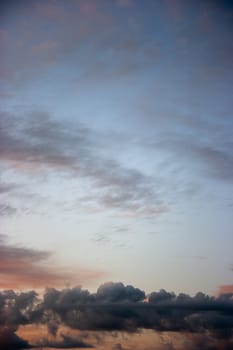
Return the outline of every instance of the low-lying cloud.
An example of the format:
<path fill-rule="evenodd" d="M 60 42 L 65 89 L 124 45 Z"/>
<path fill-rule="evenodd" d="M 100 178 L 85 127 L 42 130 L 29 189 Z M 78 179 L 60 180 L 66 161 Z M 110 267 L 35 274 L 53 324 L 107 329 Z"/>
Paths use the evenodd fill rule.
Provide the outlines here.
<path fill-rule="evenodd" d="M 11 328 L 3 327 L 5 328 L 0 328 L 0 345 L 1 349 L 8 350 L 27 349 L 31 347 L 29 343 L 25 340 L 20 338 L 16 333 L 15 335 L 15 330 Z"/>
<path fill-rule="evenodd" d="M 233 344 L 233 293 L 223 294 L 217 297 L 208 296 L 200 292 L 193 296 L 181 293 L 177 295 L 173 293 L 162 290 L 152 293 L 146 297 L 145 292 L 132 286 L 126 286 L 121 283 L 107 283 L 100 286 L 95 294 L 80 288 L 70 288 L 59 290 L 53 288 L 47 289 L 41 299 L 34 291 L 20 293 L 16 293 L 12 290 L 0 292 L 0 328 L 11 330 L 3 335 L 14 333 L 20 325 L 39 324 L 47 325 L 49 333 L 55 337 L 59 329 L 65 326 L 74 330 L 108 332 L 123 332 L 134 333 L 144 329 L 153 330 L 157 332 L 172 332 L 190 334 L 193 341 L 189 348 L 195 349 L 195 342 L 202 342 L 206 345 L 201 349 L 214 349 L 218 349 L 229 349 Z M 79 339 L 71 338 L 64 336 L 59 344 L 56 339 L 52 342 L 48 341 L 46 346 L 58 347 L 62 344 L 84 347 L 92 346 Z"/>
<path fill-rule="evenodd" d="M 39 342 L 39 346 L 40 346 L 58 349 L 66 349 L 89 348 L 93 348 L 94 346 L 83 341 L 83 340 L 76 337 L 72 337 L 68 335 L 62 334 L 61 337 L 63 339 L 59 340 L 52 340 L 44 339 Z"/>

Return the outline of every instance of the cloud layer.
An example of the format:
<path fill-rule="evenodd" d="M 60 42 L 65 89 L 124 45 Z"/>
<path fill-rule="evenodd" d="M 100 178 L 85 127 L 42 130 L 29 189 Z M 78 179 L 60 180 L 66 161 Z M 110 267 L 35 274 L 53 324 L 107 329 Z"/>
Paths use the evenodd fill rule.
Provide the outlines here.
<path fill-rule="evenodd" d="M 98 288 L 96 294 L 80 288 L 74 288 L 61 290 L 47 289 L 41 300 L 35 292 L 16 293 L 11 290 L 0 292 L 1 318 L 0 328 L 4 330 L 0 345 L 4 338 L 14 337 L 14 333 L 20 325 L 35 324 L 43 324 L 47 326 L 50 333 L 55 336 L 59 328 L 65 326 L 75 330 L 106 332 L 137 332 L 141 329 L 149 329 L 159 332 L 171 332 L 188 334 L 192 335 L 193 339 L 204 344 L 202 349 L 229 349 L 233 344 L 233 293 L 223 294 L 218 297 L 211 297 L 202 293 L 198 293 L 193 297 L 186 294 L 177 295 L 163 290 L 151 293 L 147 298 L 143 291 L 132 286 L 125 286 L 121 283 L 106 283 Z M 81 347 L 88 347 L 90 344 L 82 343 L 82 339 L 76 340 L 63 336 L 62 342 L 47 342 L 47 345 L 54 347 L 61 347 L 66 344 L 71 346 L 75 344 Z M 190 348 L 194 349 L 196 345 L 192 344 Z"/>

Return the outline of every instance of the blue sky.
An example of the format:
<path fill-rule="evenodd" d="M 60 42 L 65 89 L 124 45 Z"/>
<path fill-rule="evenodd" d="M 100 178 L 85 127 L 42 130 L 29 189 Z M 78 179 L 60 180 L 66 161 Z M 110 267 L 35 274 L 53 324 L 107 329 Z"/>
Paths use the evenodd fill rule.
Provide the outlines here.
<path fill-rule="evenodd" d="M 22 1 L 3 2 L 0 27 L 1 63 L 0 196 L 1 233 L 4 237 L 2 250 L 10 245 L 27 249 L 51 252 L 52 256 L 32 263 L 58 266 L 65 271 L 62 283 L 81 284 L 93 289 L 105 281 L 120 281 L 133 284 L 147 291 L 163 288 L 177 292 L 194 293 L 198 290 L 215 295 L 221 286 L 232 285 L 233 168 L 232 67 L 232 5 L 226 1 L 162 1 L 116 0 Z M 25 283 L 26 289 L 35 282 L 27 279 Z M 16 283 L 15 288 L 25 287 Z"/>
<path fill-rule="evenodd" d="M 232 30 L 233 8 L 231 1 L 203 0 L 9 0 L 0 2 L 0 295 L 0 348 L 30 348 L 30 344 L 48 348 L 81 348 L 94 347 L 98 350 L 189 350 L 200 349 L 227 350 L 232 348 L 233 253 L 233 125 L 232 106 L 233 74 L 232 59 L 233 53 Z"/>

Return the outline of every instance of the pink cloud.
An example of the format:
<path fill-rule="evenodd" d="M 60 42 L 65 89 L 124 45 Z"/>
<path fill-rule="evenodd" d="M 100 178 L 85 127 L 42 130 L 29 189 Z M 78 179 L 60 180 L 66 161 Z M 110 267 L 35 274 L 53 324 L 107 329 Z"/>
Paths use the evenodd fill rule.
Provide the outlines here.
<path fill-rule="evenodd" d="M 85 282 L 99 278 L 103 276 L 103 272 L 93 269 L 81 267 L 64 267 L 56 265 L 52 260 L 52 256 L 51 252 L 38 250 L 22 247 L 23 246 L 9 244 L 6 239 L 6 236 L 0 235 L 0 289 L 41 288 L 56 286 L 64 287 L 67 283 L 76 285 Z"/>
<path fill-rule="evenodd" d="M 223 294 L 233 293 L 233 284 L 231 285 L 224 285 L 220 286 L 218 294 L 220 295 Z"/>

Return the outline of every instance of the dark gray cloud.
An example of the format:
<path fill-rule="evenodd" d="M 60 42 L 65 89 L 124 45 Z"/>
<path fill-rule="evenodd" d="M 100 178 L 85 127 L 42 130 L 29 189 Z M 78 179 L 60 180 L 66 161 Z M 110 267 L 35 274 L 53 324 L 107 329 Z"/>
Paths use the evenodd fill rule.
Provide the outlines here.
<path fill-rule="evenodd" d="M 193 339 L 190 345 L 190 349 L 194 349 L 201 340 L 207 345 L 202 349 L 208 349 L 207 344 L 216 350 L 221 345 L 224 350 L 229 349 L 233 339 L 233 293 L 223 294 L 218 297 L 211 297 L 202 293 L 198 293 L 193 297 L 182 293 L 178 295 L 164 290 L 151 293 L 145 302 L 145 293 L 139 289 L 132 286 L 125 286 L 121 283 L 108 283 L 99 287 L 95 294 L 80 288 L 74 288 L 61 290 L 47 289 L 41 300 L 35 292 L 16 293 L 11 290 L 0 292 L 0 299 L 1 327 L 16 330 L 21 325 L 40 323 L 48 326 L 48 330 L 55 336 L 60 327 L 65 326 L 75 330 L 108 332 L 119 331 L 132 333 L 137 332 L 141 329 L 149 329 L 159 332 L 175 332 L 179 334 L 189 335 L 187 339 Z M 63 336 L 63 342 L 45 343 L 55 347 L 66 344 L 72 346 L 76 340 Z M 81 338 L 79 346 L 85 346 L 89 344 L 83 344 Z"/>
<path fill-rule="evenodd" d="M 97 291 L 96 297 L 97 301 L 112 302 L 137 302 L 141 301 L 145 299 L 145 292 L 144 292 L 139 289 L 129 285 L 130 286 L 124 286 L 123 283 L 111 283 L 111 282 L 100 286 Z"/>
<path fill-rule="evenodd" d="M 10 328 L 4 327 L 5 328 L 0 328 L 0 348 L 6 350 L 28 349 L 31 348 L 30 344 L 25 340 L 20 338 L 20 337 L 15 334 L 14 330 Z"/>
<path fill-rule="evenodd" d="M 175 295 L 175 294 L 162 290 L 158 292 L 154 292 L 149 295 L 148 302 L 144 302 L 145 293 L 131 286 L 125 286 L 120 283 L 110 283 L 101 286 L 95 294 L 75 289 L 60 291 L 52 290 L 48 290 L 42 304 L 41 310 L 50 310 L 51 314 L 55 314 L 63 325 L 76 329 L 102 331 L 117 331 L 136 332 L 143 328 L 150 329 L 160 332 L 173 332 L 186 334 L 188 339 L 193 339 L 190 342 L 190 349 L 194 349 L 199 342 L 205 343 L 206 349 L 211 345 L 214 350 L 221 346 L 224 350 L 229 348 L 232 344 L 233 321 L 233 294 L 222 295 L 217 298 L 211 297 L 202 293 L 197 293 L 194 297 L 184 294 Z"/>
<path fill-rule="evenodd" d="M 30 175 L 43 172 L 58 174 L 68 174 L 74 178 L 78 176 L 83 179 L 87 179 L 91 185 L 91 190 L 89 194 L 81 198 L 81 202 L 87 206 L 95 205 L 99 208 L 115 209 L 124 212 L 124 215 L 147 216 L 156 216 L 166 211 L 168 209 L 159 197 L 158 190 L 155 188 L 157 184 L 153 178 L 136 169 L 126 168 L 116 161 L 104 155 L 103 147 L 97 140 L 99 135 L 80 124 L 76 127 L 66 127 L 62 124 L 52 119 L 47 115 L 42 113 L 30 113 L 30 123 L 28 117 L 21 118 L 19 124 L 17 116 L 1 113 L 0 141 L 0 158 L 2 163 L 18 172 L 22 172 Z"/>

